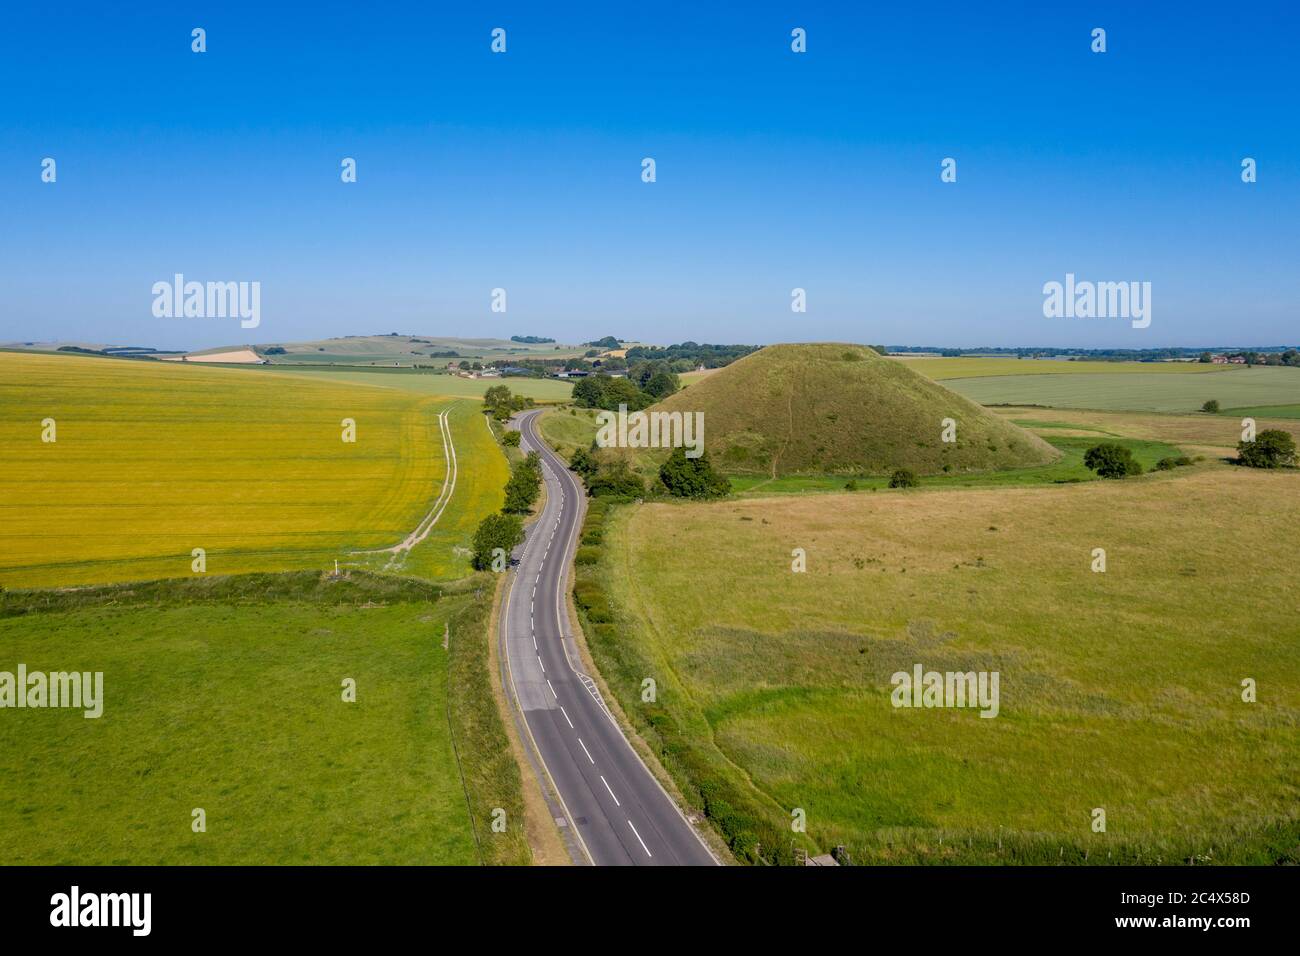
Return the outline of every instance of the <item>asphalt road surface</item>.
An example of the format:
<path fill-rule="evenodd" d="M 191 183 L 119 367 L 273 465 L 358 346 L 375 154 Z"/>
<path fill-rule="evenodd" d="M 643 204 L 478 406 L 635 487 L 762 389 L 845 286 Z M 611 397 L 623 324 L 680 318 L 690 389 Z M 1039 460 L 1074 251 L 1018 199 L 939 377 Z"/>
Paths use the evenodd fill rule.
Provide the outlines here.
<path fill-rule="evenodd" d="M 523 451 L 538 450 L 543 460 L 548 500 L 521 550 L 502 622 L 506 661 L 516 700 L 534 744 L 562 804 L 566 827 L 590 862 L 597 865 L 717 865 L 716 860 L 678 808 L 641 761 L 607 711 L 593 681 L 583 673 L 566 611 L 565 587 L 584 512 L 584 492 L 563 461 L 542 442 L 534 427 L 538 412 L 527 412 L 518 417 Z"/>

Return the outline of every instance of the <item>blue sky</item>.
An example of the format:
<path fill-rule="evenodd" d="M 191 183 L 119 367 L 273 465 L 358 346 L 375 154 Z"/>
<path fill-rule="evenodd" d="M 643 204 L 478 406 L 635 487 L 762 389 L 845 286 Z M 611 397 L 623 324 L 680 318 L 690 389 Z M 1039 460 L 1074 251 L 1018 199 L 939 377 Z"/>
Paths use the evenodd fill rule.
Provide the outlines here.
<path fill-rule="evenodd" d="M 656 4 L 486 4 L 466 12 L 419 5 L 326 4 L 299 12 L 269 12 L 260 4 L 12 5 L 0 42 L 0 340 L 63 339 L 190 348 L 390 331 L 445 335 L 547 335 L 568 342 L 611 334 L 653 342 L 841 340 L 895 344 L 1113 346 L 1272 344 L 1300 342 L 1300 124 L 1297 120 L 1300 14 L 1290 5 L 1074 3 L 958 4 Z M 1082 279 L 1152 282 L 1152 326 L 1135 330 L 1123 319 L 1044 319 L 1041 286 L 1070 272 Z M 150 286 L 180 271 L 187 279 L 261 282 L 261 327 L 243 331 L 235 319 L 155 319 Z M 340 183 L 341 158 L 357 159 L 358 183 Z M 808 53 L 790 52 L 791 28 L 807 29 Z M 790 312 L 791 288 L 807 289 L 808 313 Z M 507 29 L 507 54 L 489 52 L 492 28 Z M 508 290 L 508 313 L 489 311 L 492 288 Z M 1107 53 L 1089 51 L 1091 28 L 1107 29 Z M 208 52 L 190 52 L 190 29 L 206 28 Z M 1240 182 L 1244 156 L 1258 160 L 1258 183 Z M 942 158 L 957 159 L 958 182 L 940 183 Z M 56 158 L 58 182 L 40 182 L 40 161 Z M 641 183 L 641 159 L 656 159 L 658 182 Z"/>

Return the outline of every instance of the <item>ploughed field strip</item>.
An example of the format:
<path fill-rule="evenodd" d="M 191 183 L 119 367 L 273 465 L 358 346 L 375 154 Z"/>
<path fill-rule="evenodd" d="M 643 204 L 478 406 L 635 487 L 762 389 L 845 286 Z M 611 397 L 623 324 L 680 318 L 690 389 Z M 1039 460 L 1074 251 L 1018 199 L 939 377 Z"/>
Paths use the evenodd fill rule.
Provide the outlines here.
<path fill-rule="evenodd" d="M 274 377 L 255 370 L 220 369 L 66 356 L 0 353 L 0 583 L 9 586 L 61 585 L 188 575 L 195 547 L 205 549 L 207 573 L 323 567 L 352 551 L 389 547 L 411 534 L 436 498 L 447 471 L 438 417 L 446 402 L 435 397 L 323 379 Z M 452 502 L 446 521 L 468 540 L 469 532 L 449 515 L 460 506 Z M 343 441 L 345 418 L 355 423 L 355 442 Z"/>

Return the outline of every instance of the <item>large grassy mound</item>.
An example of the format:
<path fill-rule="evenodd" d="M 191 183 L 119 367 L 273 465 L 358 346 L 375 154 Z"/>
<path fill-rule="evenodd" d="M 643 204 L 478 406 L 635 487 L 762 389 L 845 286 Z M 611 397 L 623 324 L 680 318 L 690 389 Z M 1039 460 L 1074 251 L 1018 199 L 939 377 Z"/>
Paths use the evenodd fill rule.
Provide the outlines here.
<path fill-rule="evenodd" d="M 923 475 L 1036 466 L 1052 460 L 1056 453 L 1047 443 L 901 364 L 860 345 L 829 344 L 772 345 L 741 359 L 660 403 L 654 410 L 704 413 L 706 451 L 727 472 L 743 474 L 881 474 L 905 467 Z M 945 443 L 942 439 L 945 418 L 956 421 L 956 442 Z"/>

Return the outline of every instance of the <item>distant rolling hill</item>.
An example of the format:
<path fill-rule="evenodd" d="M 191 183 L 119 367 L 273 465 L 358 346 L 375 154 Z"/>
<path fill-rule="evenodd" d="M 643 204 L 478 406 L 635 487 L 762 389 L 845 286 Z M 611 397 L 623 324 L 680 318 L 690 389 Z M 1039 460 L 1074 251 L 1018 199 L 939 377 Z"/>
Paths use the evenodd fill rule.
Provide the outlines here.
<path fill-rule="evenodd" d="M 258 353 L 272 364 L 325 364 L 398 366 L 444 364 L 450 360 L 497 360 L 513 358 L 560 358 L 583 354 L 584 349 L 551 343 L 527 344 L 492 338 L 460 338 L 425 335 L 390 334 L 350 336 L 303 342 L 286 342 L 256 346 Z M 204 350 L 210 352 L 230 351 L 227 349 Z"/>
<path fill-rule="evenodd" d="M 788 344 L 769 346 L 703 378 L 655 406 L 651 410 L 704 412 L 706 452 L 728 473 L 772 475 L 883 474 L 904 467 L 921 474 L 953 473 L 1034 466 L 1054 460 L 1058 453 L 1045 442 L 909 368 L 866 347 L 847 344 Z M 942 442 L 943 419 L 956 421 L 956 442 Z"/>

